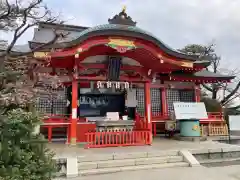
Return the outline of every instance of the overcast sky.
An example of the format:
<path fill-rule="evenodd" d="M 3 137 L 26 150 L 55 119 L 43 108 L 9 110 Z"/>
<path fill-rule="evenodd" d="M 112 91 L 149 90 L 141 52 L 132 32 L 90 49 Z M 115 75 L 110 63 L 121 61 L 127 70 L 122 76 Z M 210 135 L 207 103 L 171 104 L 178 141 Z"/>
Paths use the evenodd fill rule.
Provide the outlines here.
<path fill-rule="evenodd" d="M 212 42 L 216 43 L 217 53 L 222 56 L 222 67 L 235 67 L 240 65 L 238 51 L 240 48 L 240 0 L 150 0 L 146 1 L 142 0 L 125 0 L 123 1 L 117 0 L 47 0 L 45 2 L 56 12 L 61 12 L 62 16 L 66 19 L 68 24 L 72 24 L 86 26 L 93 26 L 107 23 L 107 19 L 120 12 L 124 4 L 127 6 L 127 12 L 134 20 L 138 22 L 137 26 L 153 33 L 161 40 L 173 48 L 177 49 L 191 43 L 208 44 Z M 31 39 L 31 32 L 28 32 L 21 40 L 21 44 Z"/>

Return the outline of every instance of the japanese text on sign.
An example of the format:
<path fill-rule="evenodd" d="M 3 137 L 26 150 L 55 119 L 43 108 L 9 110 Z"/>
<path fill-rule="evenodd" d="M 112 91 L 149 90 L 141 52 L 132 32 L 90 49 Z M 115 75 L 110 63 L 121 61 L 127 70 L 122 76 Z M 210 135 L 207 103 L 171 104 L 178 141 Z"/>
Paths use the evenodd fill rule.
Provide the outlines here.
<path fill-rule="evenodd" d="M 126 89 L 129 89 L 130 87 L 130 86 L 129 82 L 117 82 L 109 81 L 105 82 L 101 81 L 98 81 L 97 84 L 97 88 L 106 88 L 104 87 L 110 88 L 115 87 L 116 89 L 120 89 L 122 87 Z"/>
<path fill-rule="evenodd" d="M 177 102 L 173 103 L 174 107 L 174 110 L 176 119 L 181 120 L 196 119 L 198 120 L 202 119 L 206 119 L 208 118 L 205 106 L 205 104 L 201 102 Z"/>

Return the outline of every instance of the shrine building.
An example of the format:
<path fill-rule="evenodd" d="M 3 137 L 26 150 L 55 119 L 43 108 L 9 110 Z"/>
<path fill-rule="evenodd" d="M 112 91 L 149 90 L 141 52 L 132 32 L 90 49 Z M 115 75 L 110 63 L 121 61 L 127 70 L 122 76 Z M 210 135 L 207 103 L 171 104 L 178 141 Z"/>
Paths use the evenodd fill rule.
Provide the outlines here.
<path fill-rule="evenodd" d="M 57 39 L 57 43 L 49 44 L 43 51 L 34 53 L 35 59 L 45 59 L 48 63 L 43 67 L 36 69 L 36 73 L 47 73 L 62 78 L 63 83 L 58 87 L 52 89 L 53 95 L 43 94 L 39 95 L 36 106 L 38 111 L 47 115 L 41 128 L 42 132 L 46 134 L 49 141 L 63 138 L 69 144 L 87 143 L 87 147 L 97 147 L 151 144 L 154 136 L 164 131 L 164 124 L 170 120 L 174 102 L 200 102 L 200 85 L 204 83 L 230 82 L 234 77 L 210 72 L 205 69 L 211 64 L 208 60 L 201 60 L 196 56 L 182 53 L 169 47 L 154 35 L 140 28 L 126 12 L 124 8 L 120 13 L 109 19 L 107 24 L 91 27 L 78 26 L 48 23 L 42 23 L 35 29 L 33 39 L 28 43 L 31 49 L 49 42 L 55 37 L 54 32 L 60 32 L 64 35 Z M 219 113 L 208 113 L 208 119 L 200 119 L 200 124 L 204 126 L 210 124 L 225 123 L 220 108 Z M 122 132 L 123 136 L 119 136 Z"/>

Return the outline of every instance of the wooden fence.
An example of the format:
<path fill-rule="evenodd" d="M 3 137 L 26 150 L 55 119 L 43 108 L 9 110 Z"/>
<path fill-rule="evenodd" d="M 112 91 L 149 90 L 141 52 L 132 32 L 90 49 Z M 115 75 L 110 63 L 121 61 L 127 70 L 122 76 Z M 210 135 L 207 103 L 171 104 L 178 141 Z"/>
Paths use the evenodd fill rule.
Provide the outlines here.
<path fill-rule="evenodd" d="M 227 124 L 222 123 L 220 124 L 213 124 L 203 125 L 202 123 L 201 127 L 200 132 L 201 130 L 201 136 L 227 136 L 229 132 L 228 133 L 228 128 Z"/>

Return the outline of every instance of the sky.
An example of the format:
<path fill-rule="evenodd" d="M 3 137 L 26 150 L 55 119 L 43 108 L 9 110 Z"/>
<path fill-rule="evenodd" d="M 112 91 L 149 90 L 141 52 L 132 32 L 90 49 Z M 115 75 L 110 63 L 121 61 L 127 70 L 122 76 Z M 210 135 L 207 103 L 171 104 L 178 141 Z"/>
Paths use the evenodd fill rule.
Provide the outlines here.
<path fill-rule="evenodd" d="M 153 33 L 166 44 L 175 49 L 181 48 L 188 44 L 196 43 L 197 44 L 206 44 L 215 43 L 217 52 L 222 58 L 222 62 L 221 66 L 228 69 L 235 68 L 240 64 L 238 51 L 240 48 L 240 0 L 149 0 L 147 1 L 139 0 L 68 0 L 45 0 L 45 3 L 55 12 L 60 12 L 67 24 L 70 24 L 86 26 L 94 26 L 107 23 L 108 18 L 110 18 L 121 11 L 123 5 L 127 5 L 127 13 L 137 22 L 137 26 L 143 29 Z M 23 36 L 19 42 L 22 45 L 32 38 L 32 29 Z"/>

